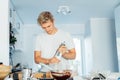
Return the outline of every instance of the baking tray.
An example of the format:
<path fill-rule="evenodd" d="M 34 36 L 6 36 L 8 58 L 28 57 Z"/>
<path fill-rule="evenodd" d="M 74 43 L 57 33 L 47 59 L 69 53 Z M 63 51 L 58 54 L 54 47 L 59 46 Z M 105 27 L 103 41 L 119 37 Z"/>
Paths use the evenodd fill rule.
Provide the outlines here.
<path fill-rule="evenodd" d="M 36 80 L 54 80 L 54 78 L 39 78 Z"/>

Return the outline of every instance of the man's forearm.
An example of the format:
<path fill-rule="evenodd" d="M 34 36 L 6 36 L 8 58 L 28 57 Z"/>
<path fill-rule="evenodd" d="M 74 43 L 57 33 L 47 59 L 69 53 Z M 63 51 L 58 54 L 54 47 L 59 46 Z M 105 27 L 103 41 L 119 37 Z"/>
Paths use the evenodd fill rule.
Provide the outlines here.
<path fill-rule="evenodd" d="M 36 58 L 35 62 L 38 64 L 40 63 L 49 64 L 50 63 L 50 59 L 40 58 Z"/>

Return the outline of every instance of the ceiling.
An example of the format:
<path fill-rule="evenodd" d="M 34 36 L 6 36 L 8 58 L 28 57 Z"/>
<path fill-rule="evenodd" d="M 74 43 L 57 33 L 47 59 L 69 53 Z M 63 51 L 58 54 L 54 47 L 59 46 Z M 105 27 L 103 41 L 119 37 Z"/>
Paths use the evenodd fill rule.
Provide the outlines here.
<path fill-rule="evenodd" d="M 91 18 L 99 17 L 106 18 L 104 17 L 109 18 L 114 18 L 114 8 L 118 5 L 120 1 L 118 0 L 50 0 L 52 1 L 48 0 L 10 0 L 13 5 L 15 8 L 17 13 L 23 24 L 36 24 L 37 22 L 37 18 L 40 12 L 45 11 L 49 11 L 53 14 L 55 19 L 55 23 L 60 24 L 70 24 L 68 23 L 77 24 L 83 24 L 87 22 Z M 69 7 L 71 11 L 71 13 L 67 15 L 59 14 L 57 12 L 59 6 L 69 6 Z"/>

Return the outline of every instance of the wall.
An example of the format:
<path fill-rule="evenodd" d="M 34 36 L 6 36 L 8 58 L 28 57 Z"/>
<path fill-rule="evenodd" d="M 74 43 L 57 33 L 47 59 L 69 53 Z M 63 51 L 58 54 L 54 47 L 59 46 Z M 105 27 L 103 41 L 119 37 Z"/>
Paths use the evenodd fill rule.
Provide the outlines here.
<path fill-rule="evenodd" d="M 120 5 L 116 7 L 115 10 L 115 21 L 116 31 L 117 35 L 116 33 L 117 37 L 120 37 Z"/>
<path fill-rule="evenodd" d="M 0 62 L 2 62 L 6 65 L 9 65 L 9 26 L 8 21 L 9 17 L 8 19 L 9 15 L 9 0 L 0 0 Z"/>
<path fill-rule="evenodd" d="M 91 32 L 92 44 L 93 54 L 92 52 L 93 56 L 93 70 L 111 71 L 118 71 L 118 60 L 117 55 L 116 44 L 115 29 L 114 20 L 113 20 L 106 18 L 93 18 L 91 19 L 90 20 Z"/>
<path fill-rule="evenodd" d="M 116 31 L 116 35 L 117 47 L 118 58 L 119 66 L 119 73 L 120 71 L 120 5 L 118 5 L 115 9 L 115 23 Z"/>

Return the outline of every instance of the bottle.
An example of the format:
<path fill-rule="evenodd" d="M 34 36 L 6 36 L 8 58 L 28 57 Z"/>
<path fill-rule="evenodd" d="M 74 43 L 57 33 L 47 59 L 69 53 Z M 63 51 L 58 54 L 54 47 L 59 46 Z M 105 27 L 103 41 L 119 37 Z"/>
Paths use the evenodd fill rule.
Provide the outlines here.
<path fill-rule="evenodd" d="M 62 55 L 59 51 L 59 49 L 61 46 L 65 46 L 65 41 L 62 43 L 61 43 L 55 54 L 55 57 L 59 59 L 59 61 Z"/>

